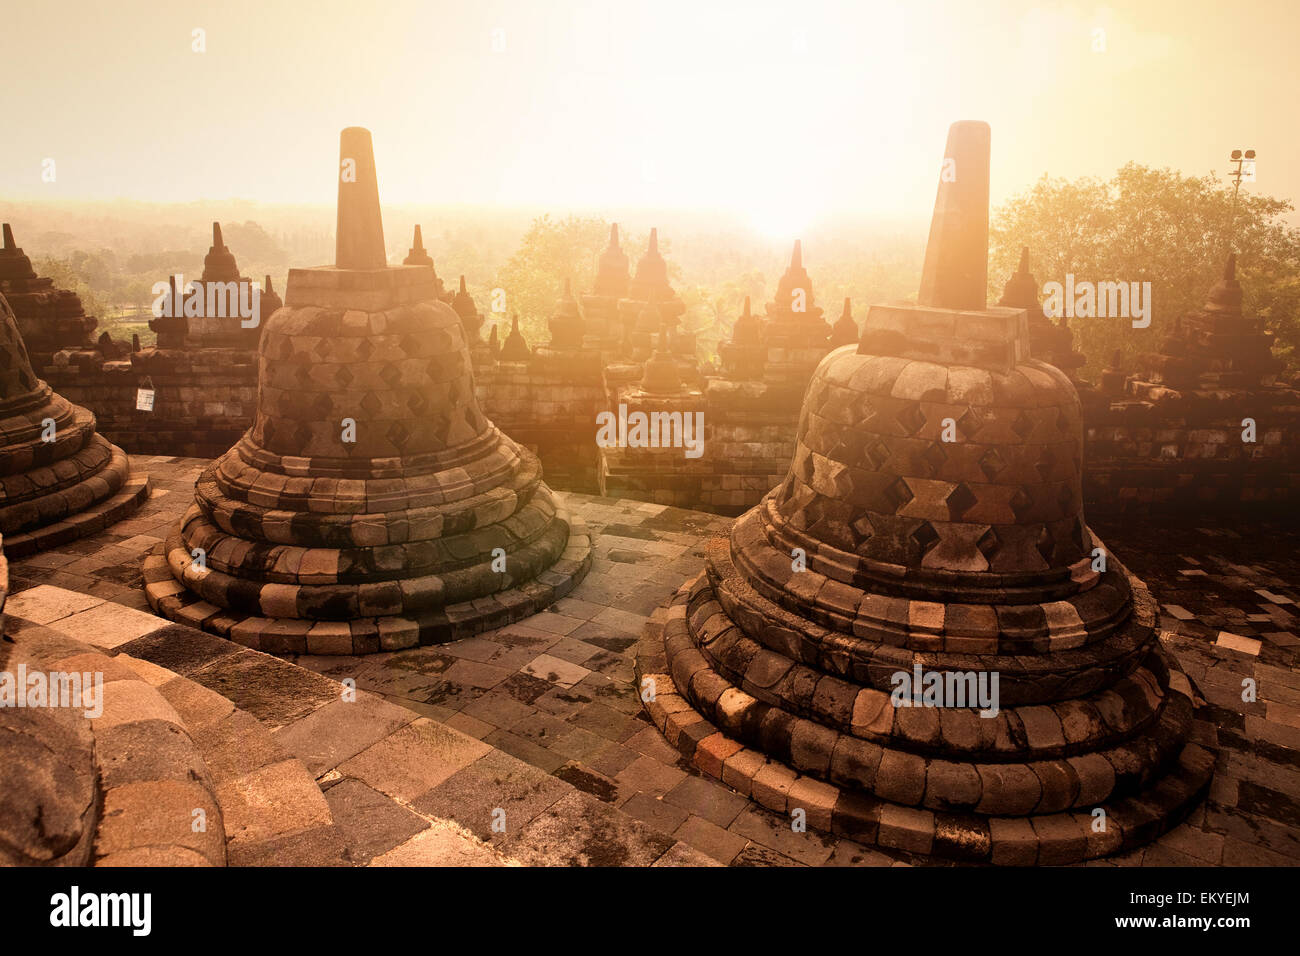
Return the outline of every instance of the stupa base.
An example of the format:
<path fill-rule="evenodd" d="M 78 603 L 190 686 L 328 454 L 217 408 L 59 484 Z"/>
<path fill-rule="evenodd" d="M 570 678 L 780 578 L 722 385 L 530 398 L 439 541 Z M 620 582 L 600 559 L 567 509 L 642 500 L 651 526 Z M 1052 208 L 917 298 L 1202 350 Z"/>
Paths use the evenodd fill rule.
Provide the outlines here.
<path fill-rule="evenodd" d="M 154 612 L 172 621 L 198 628 L 251 648 L 272 654 L 359 655 L 395 651 L 417 646 L 451 642 L 514 623 L 539 612 L 571 592 L 585 576 L 591 565 L 591 539 L 583 521 L 565 516 L 570 535 L 558 560 L 531 580 L 484 597 L 417 614 L 372 616 L 340 621 L 266 617 L 233 611 L 204 600 L 177 581 L 167 557 L 167 543 L 157 545 L 142 563 L 146 599 Z"/>
<path fill-rule="evenodd" d="M 647 714 L 669 743 L 697 768 L 770 810 L 785 815 L 803 809 L 807 826 L 861 843 L 951 862 L 1000 865 L 1067 865 L 1124 852 L 1147 843 L 1178 824 L 1204 797 L 1213 775 L 1217 728 L 1199 712 L 1189 694 L 1171 684 L 1159 735 L 1174 741 L 1168 756 L 1142 784 L 1093 803 L 1035 813 L 1032 805 L 1019 815 L 988 815 L 926 807 L 918 790 L 914 806 L 836 783 L 834 765 L 822 777 L 804 773 L 737 738 L 755 719 L 739 701 L 748 696 L 710 666 L 693 648 L 686 607 L 710 586 L 705 575 L 686 583 L 646 626 L 636 657 L 636 680 Z M 701 693 L 714 700 L 720 723 L 734 716 L 734 725 L 722 728 L 701 713 L 695 702 Z M 790 724 L 763 729 L 774 746 L 800 747 L 791 735 Z M 1009 762 L 1004 767 L 1033 778 L 1032 764 Z"/>
<path fill-rule="evenodd" d="M 72 541 L 104 531 L 111 525 L 126 518 L 150 497 L 150 485 L 147 473 L 130 470 L 124 453 L 115 448 L 115 461 L 106 472 L 117 465 L 116 455 L 120 455 L 124 475 L 120 483 L 110 482 L 103 476 L 96 476 L 81 485 L 51 494 L 52 501 L 37 503 L 56 512 L 70 512 L 67 516 L 36 528 L 4 534 L 4 549 L 9 558 L 18 558 L 66 544 Z M 85 495 L 94 493 L 88 486 L 98 484 L 111 493 L 81 508 L 81 502 Z"/>

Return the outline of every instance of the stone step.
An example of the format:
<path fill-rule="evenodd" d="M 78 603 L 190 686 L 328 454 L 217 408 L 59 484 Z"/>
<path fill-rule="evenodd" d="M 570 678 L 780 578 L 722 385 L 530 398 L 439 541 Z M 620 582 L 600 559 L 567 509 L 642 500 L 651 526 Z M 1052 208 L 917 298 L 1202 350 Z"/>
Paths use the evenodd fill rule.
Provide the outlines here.
<path fill-rule="evenodd" d="M 229 865 L 276 865 L 283 857 L 296 863 L 347 864 L 342 843 L 320 788 L 303 762 L 284 749 L 264 724 L 220 694 L 188 678 L 143 659 L 122 652 L 113 660 L 122 662 L 153 687 L 180 716 L 209 773 L 224 829 L 226 855 Z"/>
<path fill-rule="evenodd" d="M 93 757 L 71 775 L 54 776 L 60 792 L 53 801 L 41 798 L 42 818 L 57 815 L 70 796 L 92 792 L 97 810 L 89 831 L 93 835 L 75 861 L 70 854 L 65 861 L 86 865 L 128 866 L 145 865 L 224 866 L 227 858 L 221 812 L 212 779 L 184 721 L 153 684 L 130 666 L 129 658 L 108 656 L 105 651 L 48 627 L 10 618 L 7 629 L 30 675 L 35 671 L 48 676 L 50 689 L 68 687 L 57 702 L 52 692 L 43 706 L 26 712 L 64 725 L 60 734 L 47 727 L 41 737 L 53 750 L 56 739 L 65 764 L 80 751 L 71 744 L 83 739 Z M 70 721 L 80 724 L 82 733 L 70 740 L 66 725 Z M 43 777 L 21 773 L 29 788 Z"/>
<path fill-rule="evenodd" d="M 112 655 L 108 664 L 128 670 L 151 689 L 184 727 L 210 780 L 227 838 L 228 865 L 715 865 L 699 852 L 561 779 L 442 723 L 348 686 L 346 670 L 331 678 L 209 634 L 85 595 L 45 585 L 12 596 L 14 618 L 34 617 L 61 640 L 89 633 Z"/>

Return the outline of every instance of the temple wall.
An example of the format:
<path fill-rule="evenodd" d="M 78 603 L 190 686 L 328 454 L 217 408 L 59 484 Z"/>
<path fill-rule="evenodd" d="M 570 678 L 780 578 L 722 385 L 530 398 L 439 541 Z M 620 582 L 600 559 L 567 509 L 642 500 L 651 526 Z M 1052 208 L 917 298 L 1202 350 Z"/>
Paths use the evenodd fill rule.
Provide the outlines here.
<path fill-rule="evenodd" d="M 526 362 L 485 362 L 476 370 L 478 398 L 485 412 L 507 434 L 540 455 L 549 484 L 556 489 L 634 498 L 731 516 L 743 513 L 785 477 L 793 452 L 800 396 L 798 387 L 710 379 L 704 401 L 705 444 L 703 457 L 688 460 L 681 449 L 597 449 L 595 442 L 597 413 L 617 407 L 616 390 L 606 391 L 599 366 L 587 353 L 568 355 L 540 350 Z M 1276 509 L 1300 502 L 1300 391 L 1279 387 L 1251 393 L 1193 393 L 1187 397 L 1156 396 L 1157 401 L 1122 400 L 1095 405 L 1085 410 L 1084 495 L 1093 513 L 1141 513 L 1167 511 Z M 256 365 L 213 354 L 196 361 L 179 354 L 146 349 L 127 361 L 47 366 L 37 371 L 62 395 L 95 411 L 102 434 L 131 453 L 216 457 L 236 442 L 251 423 L 256 401 Z M 135 410 L 136 389 L 150 379 L 156 391 L 153 413 Z M 1257 442 L 1243 444 L 1241 420 L 1249 416 L 1257 421 Z"/>
<path fill-rule="evenodd" d="M 1085 416 L 1084 495 L 1090 513 L 1123 513 L 1233 511 L 1267 509 L 1273 512 L 1300 502 L 1300 393 L 1286 387 L 1246 393 L 1200 393 L 1158 402 L 1118 402 Z M 1242 441 L 1244 418 L 1256 421 L 1256 442 Z"/>
<path fill-rule="evenodd" d="M 248 358 L 248 353 L 228 352 L 204 354 L 196 357 L 148 349 L 134 354 L 132 361 L 55 365 L 40 368 L 36 373 L 72 402 L 86 406 L 96 414 L 99 432 L 131 454 L 215 458 L 231 447 L 251 425 L 257 402 L 257 364 Z M 136 410 L 137 389 L 151 384 L 155 390 L 154 410 L 150 412 Z"/>
<path fill-rule="evenodd" d="M 597 413 L 607 407 L 598 352 L 548 353 L 541 349 L 526 362 L 489 362 L 476 367 L 476 392 L 483 412 L 506 434 L 539 455 L 547 483 L 553 488 L 595 494 L 598 489 L 598 462 L 595 441 Z"/>

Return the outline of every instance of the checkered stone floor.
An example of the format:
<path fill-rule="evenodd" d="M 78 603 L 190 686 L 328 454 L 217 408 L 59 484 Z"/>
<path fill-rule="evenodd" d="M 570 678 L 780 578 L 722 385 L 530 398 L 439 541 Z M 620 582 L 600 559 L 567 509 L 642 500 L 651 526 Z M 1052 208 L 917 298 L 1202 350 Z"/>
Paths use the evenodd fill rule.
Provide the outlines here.
<path fill-rule="evenodd" d="M 578 860 L 593 863 L 640 865 L 651 862 L 598 839 L 610 816 L 592 813 L 597 804 L 642 824 L 655 839 L 633 845 L 671 847 L 657 863 L 712 861 L 734 865 L 901 865 L 924 862 L 902 853 L 890 854 L 811 831 L 794 833 L 789 822 L 704 776 L 666 743 L 642 712 L 633 683 L 633 648 L 648 617 L 686 578 L 700 571 L 704 540 L 730 527 L 731 519 L 633 501 L 567 494 L 562 497 L 593 533 L 593 568 L 572 595 L 523 622 L 451 644 L 362 657 L 298 657 L 295 663 L 336 681 L 352 678 L 359 687 L 481 742 L 485 753 L 471 768 L 442 781 L 419 797 L 416 811 L 455 822 L 485 840 L 494 840 L 482 804 L 487 775 L 516 795 L 507 817 L 529 831 L 527 843 L 562 848 L 535 862 Z M 1163 610 L 1168 644 L 1212 708 L 1221 746 L 1209 800 L 1184 823 L 1147 848 L 1091 865 L 1300 865 L 1300 617 L 1299 527 L 1123 519 L 1093 522 L 1097 532 L 1151 588 Z M 49 583 L 146 611 L 139 573 L 140 559 L 170 530 L 192 499 L 192 486 L 205 461 L 141 457 L 134 462 L 152 476 L 154 495 L 136 514 L 104 534 L 11 564 L 13 590 Z M 348 786 L 346 766 L 329 771 L 331 788 Z M 1253 679 L 1256 699 L 1243 702 L 1243 680 Z M 583 852 L 606 844 L 611 852 Z"/>

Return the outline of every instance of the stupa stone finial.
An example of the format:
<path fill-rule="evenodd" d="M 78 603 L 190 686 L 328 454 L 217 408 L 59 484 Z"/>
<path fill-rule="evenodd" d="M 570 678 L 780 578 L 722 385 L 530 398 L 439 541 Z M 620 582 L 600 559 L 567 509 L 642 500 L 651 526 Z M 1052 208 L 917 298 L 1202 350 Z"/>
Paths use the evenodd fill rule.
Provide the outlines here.
<path fill-rule="evenodd" d="M 423 245 L 421 226 L 417 223 L 414 227 L 412 244 L 403 262 L 404 265 L 421 265 L 433 268 L 435 263 Z"/>
<path fill-rule="evenodd" d="M 340 134 L 340 161 L 337 212 L 335 267 L 340 269 L 355 270 L 382 270 L 387 264 L 371 131 L 360 127 L 348 127 Z"/>
<path fill-rule="evenodd" d="M 852 316 L 850 298 L 845 297 L 842 314 L 833 325 L 829 344 L 833 348 L 858 343 L 860 333 L 856 322 Z"/>
<path fill-rule="evenodd" d="M 923 268 L 918 304 L 958 310 L 983 310 L 986 304 L 987 278 L 990 146 L 991 134 L 989 125 L 981 121 L 960 121 L 950 127 L 945 155 L 944 173 L 939 184 Z"/>
<path fill-rule="evenodd" d="M 519 328 L 519 314 L 513 313 L 511 328 L 501 347 L 500 360 L 504 362 L 527 362 L 531 356 L 531 352 Z"/>
<path fill-rule="evenodd" d="M 598 260 L 596 276 L 592 295 L 619 298 L 627 294 L 630 281 L 629 261 L 620 244 L 618 223 L 612 223 L 610 229 L 609 243 Z"/>
<path fill-rule="evenodd" d="M 241 278 L 236 260 L 230 249 L 225 245 L 220 222 L 213 221 L 212 226 L 212 244 L 205 258 L 201 282 L 239 282 Z"/>
<path fill-rule="evenodd" d="M 585 322 L 580 305 L 572 294 L 570 278 L 565 277 L 562 295 L 557 301 L 555 312 L 548 323 L 551 334 L 550 347 L 556 349 L 576 349 L 582 347 L 585 330 Z"/>
<path fill-rule="evenodd" d="M 263 289 L 261 297 L 261 319 L 268 319 L 277 310 L 283 306 L 283 300 L 273 287 L 272 277 L 267 273 L 264 278 Z"/>

